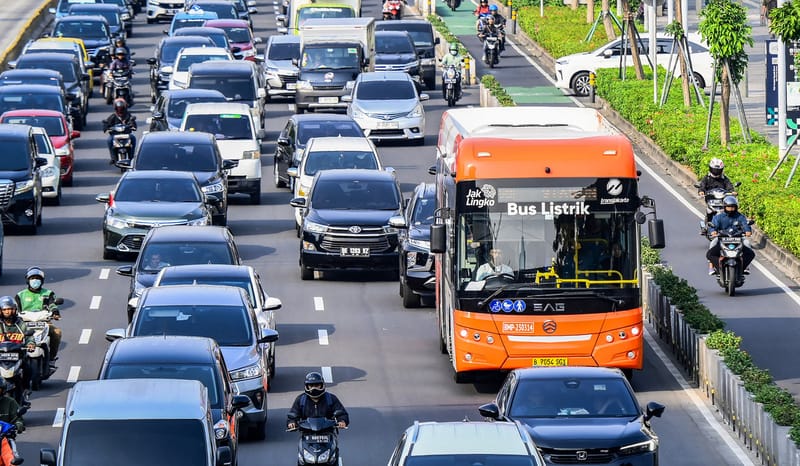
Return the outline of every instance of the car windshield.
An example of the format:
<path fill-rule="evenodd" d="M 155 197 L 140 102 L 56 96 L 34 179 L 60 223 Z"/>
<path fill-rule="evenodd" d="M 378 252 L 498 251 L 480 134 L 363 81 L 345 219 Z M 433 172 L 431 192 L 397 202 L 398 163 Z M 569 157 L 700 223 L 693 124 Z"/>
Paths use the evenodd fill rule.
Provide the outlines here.
<path fill-rule="evenodd" d="M 77 81 L 76 70 L 73 62 L 59 61 L 43 61 L 38 59 L 32 60 L 23 60 L 18 63 L 17 69 L 47 69 L 59 72 L 65 82 L 73 82 Z"/>
<path fill-rule="evenodd" d="M 192 76 L 189 88 L 218 90 L 230 100 L 235 101 L 251 101 L 256 100 L 256 95 L 255 87 L 251 79 L 241 78 L 236 78 L 229 76 L 216 76 L 212 77 L 200 76 Z"/>
<path fill-rule="evenodd" d="M 38 155 L 54 155 L 52 148 L 51 150 L 52 145 L 48 144 L 49 138 L 45 134 L 35 133 L 34 136 L 34 141 L 36 149 Z"/>
<path fill-rule="evenodd" d="M 64 113 L 63 102 L 58 94 L 20 93 L 5 93 L 0 96 L 0 114 L 10 110 L 25 109 L 32 109 L 55 110 Z"/>
<path fill-rule="evenodd" d="M 99 39 L 109 38 L 109 32 L 105 24 L 99 21 L 61 21 L 56 27 L 53 35 L 56 37 L 69 37 L 94 40 Z"/>
<path fill-rule="evenodd" d="M 171 170 L 201 172 L 216 171 L 218 166 L 218 162 L 214 146 L 209 144 L 169 143 L 148 143 L 144 142 L 135 158 L 135 169 L 140 170 Z"/>
<path fill-rule="evenodd" d="M 117 188 L 114 194 L 114 202 L 188 202 L 197 203 L 202 202 L 203 198 L 196 184 L 193 180 L 185 179 L 125 179 Z"/>
<path fill-rule="evenodd" d="M 120 19 L 118 11 L 112 11 L 105 9 L 101 11 L 97 9 L 91 9 L 75 8 L 70 10 L 70 14 L 81 15 L 98 15 L 103 17 L 106 19 L 110 26 L 116 26 L 120 25 Z"/>
<path fill-rule="evenodd" d="M 202 18 L 188 18 L 184 19 L 177 19 L 173 21 L 172 26 L 172 32 L 173 32 L 179 29 L 193 27 L 200 27 L 204 25 L 206 19 Z"/>
<path fill-rule="evenodd" d="M 60 117 L 48 116 L 8 116 L 2 119 L 2 123 L 19 124 L 25 124 L 44 128 L 49 136 L 65 136 L 65 131 L 62 119 Z"/>
<path fill-rule="evenodd" d="M 355 121 L 338 121 L 336 122 L 328 121 L 326 122 L 304 122 L 298 125 L 298 134 L 297 138 L 300 145 L 305 145 L 310 138 L 315 137 L 364 137 L 363 130 L 359 127 Z"/>
<path fill-rule="evenodd" d="M 224 96 L 199 96 L 197 97 L 182 97 L 178 98 L 172 97 L 168 98 L 167 111 L 167 116 L 170 118 L 175 118 L 179 119 L 183 117 L 187 105 L 194 103 L 227 102 Z"/>
<path fill-rule="evenodd" d="M 74 5 L 83 4 L 90 4 L 99 3 L 94 0 L 60 0 L 58 4 L 58 11 L 62 13 L 68 13 L 70 6 Z"/>
<path fill-rule="evenodd" d="M 30 160 L 29 149 L 25 141 L 13 140 L 0 140 L 0 154 L 4 154 L 0 158 L 0 171 L 25 171 L 29 169 Z"/>
<path fill-rule="evenodd" d="M 270 60 L 285 60 L 300 59 L 300 43 L 274 43 L 269 48 L 267 59 Z"/>
<path fill-rule="evenodd" d="M 381 26 L 380 30 L 387 30 L 404 31 L 409 34 L 415 46 L 420 47 L 433 46 L 433 37 L 431 29 L 429 25 L 413 26 L 405 24 L 393 27 L 391 24 L 387 24 Z"/>
<path fill-rule="evenodd" d="M 413 226 L 428 225 L 432 225 L 434 218 L 434 214 L 436 207 L 436 202 L 435 198 L 418 198 L 415 204 L 411 222 Z"/>
<path fill-rule="evenodd" d="M 350 18 L 354 17 L 354 12 L 351 8 L 345 7 L 316 7 L 312 6 L 312 7 L 301 8 L 298 14 L 298 22 L 297 24 L 301 26 L 307 19 L 316 18 Z"/>
<path fill-rule="evenodd" d="M 63 466 L 70 466 L 133 466 L 142 464 L 143 453 L 142 446 L 146 445 L 147 466 L 195 466 L 209 463 L 208 439 L 211 434 L 207 433 L 201 420 L 185 419 L 142 420 L 136 419 L 114 419 L 112 420 L 78 420 L 70 422 L 63 446 Z"/>
<path fill-rule="evenodd" d="M 342 169 L 378 169 L 377 157 L 370 151 L 314 151 L 307 154 L 304 169 L 305 175 L 314 176 L 319 170 Z"/>
<path fill-rule="evenodd" d="M 611 378 L 582 380 L 572 378 L 568 379 L 521 379 L 510 402 L 509 417 L 513 419 L 518 418 L 545 417 L 551 418 L 562 417 L 635 417 L 640 414 L 636 400 L 622 379 Z"/>
<path fill-rule="evenodd" d="M 190 47 L 201 47 L 210 45 L 208 41 L 202 41 L 199 39 L 196 41 L 181 41 L 163 44 L 160 55 L 161 66 L 171 66 L 175 61 L 179 53 L 183 48 Z"/>
<path fill-rule="evenodd" d="M 58 86 L 60 88 L 64 88 L 61 80 L 54 77 L 40 76 L 27 76 L 23 78 L 11 77 L 0 77 L 0 86 L 19 84 L 34 84 Z"/>
<path fill-rule="evenodd" d="M 227 4 L 221 3 L 206 3 L 202 4 L 202 8 L 204 11 L 216 13 L 219 19 L 239 19 L 234 6 L 229 2 Z"/>
<path fill-rule="evenodd" d="M 102 0 L 102 3 L 110 4 L 114 4 L 121 7 L 125 7 L 127 10 L 127 4 L 129 0 Z"/>
<path fill-rule="evenodd" d="M 220 277 L 216 276 L 198 277 L 196 276 L 192 277 L 180 276 L 176 277 L 166 274 L 159 279 L 159 286 L 172 285 L 209 285 L 232 286 L 242 288 L 247 292 L 251 305 L 255 306 L 255 291 L 253 288 L 252 283 L 248 277 Z"/>
<path fill-rule="evenodd" d="M 484 466 L 537 466 L 539 463 L 529 456 L 493 454 L 443 454 L 441 455 L 411 456 L 405 459 L 404 466 L 473 466 L 477 465 Z"/>
<path fill-rule="evenodd" d="M 236 263 L 227 244 L 219 242 L 202 242 L 194 241 L 189 243 L 183 242 L 159 242 L 146 245 L 144 250 L 140 253 L 142 258 L 138 265 L 138 271 L 147 273 L 160 271 L 164 267 L 175 265 L 220 264 L 235 265 Z"/>
<path fill-rule="evenodd" d="M 326 69 L 344 69 L 359 68 L 359 60 L 358 49 L 354 47 L 305 47 L 301 59 L 300 67 L 305 70 Z"/>
<path fill-rule="evenodd" d="M 376 53 L 393 54 L 406 54 L 415 53 L 411 42 L 406 37 L 391 35 L 392 36 L 377 35 L 375 43 L 376 49 Z"/>
<path fill-rule="evenodd" d="M 145 364 L 111 364 L 105 373 L 104 379 L 136 379 L 140 378 L 194 380 L 201 382 L 208 389 L 209 402 L 212 409 L 222 409 L 222 399 L 218 388 L 222 382 L 218 380 L 216 367 L 208 365 L 199 365 L 177 364 L 168 365 L 157 363 L 149 363 Z"/>
<path fill-rule="evenodd" d="M 252 36 L 250 32 L 249 28 L 241 27 L 226 27 L 224 28 L 230 41 L 234 43 L 243 43 L 252 41 Z"/>
<path fill-rule="evenodd" d="M 183 55 L 179 57 L 175 67 L 175 71 L 180 72 L 188 72 L 190 66 L 196 63 L 201 63 L 206 61 L 229 60 L 228 55 L 210 54 L 208 55 Z"/>
<path fill-rule="evenodd" d="M 394 182 L 383 180 L 318 180 L 312 190 L 311 206 L 316 209 L 353 210 L 395 210 L 399 208 L 400 197 Z"/>
<path fill-rule="evenodd" d="M 137 312 L 133 326 L 133 336 L 164 335 L 196 336 L 214 338 L 220 346 L 250 346 L 253 342 L 252 325 L 247 312 L 247 308 L 243 306 L 197 305 L 148 306 L 145 304 Z"/>
<path fill-rule="evenodd" d="M 183 127 L 188 131 L 199 131 L 214 134 L 217 140 L 225 140 L 242 139 L 249 140 L 254 139 L 253 131 L 250 122 L 250 114 L 193 114 L 186 116 L 186 121 Z"/>
<path fill-rule="evenodd" d="M 413 86 L 410 81 L 363 81 L 359 83 L 356 92 L 356 100 L 404 100 L 415 99 L 416 95 Z"/>

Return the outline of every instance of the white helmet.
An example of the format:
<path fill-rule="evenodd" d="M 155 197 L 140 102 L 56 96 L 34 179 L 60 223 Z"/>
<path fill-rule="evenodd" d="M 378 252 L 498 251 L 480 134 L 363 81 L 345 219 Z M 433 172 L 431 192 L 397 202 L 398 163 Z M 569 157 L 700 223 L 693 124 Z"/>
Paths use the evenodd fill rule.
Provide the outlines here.
<path fill-rule="evenodd" d="M 719 158 L 712 158 L 709 163 L 709 174 L 713 177 L 718 178 L 723 175 L 724 166 L 724 162 Z"/>

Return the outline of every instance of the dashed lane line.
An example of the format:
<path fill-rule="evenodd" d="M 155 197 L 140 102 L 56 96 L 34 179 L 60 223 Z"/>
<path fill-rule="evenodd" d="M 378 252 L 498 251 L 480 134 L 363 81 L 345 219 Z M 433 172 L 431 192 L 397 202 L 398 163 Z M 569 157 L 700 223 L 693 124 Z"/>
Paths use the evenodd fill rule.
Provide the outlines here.
<path fill-rule="evenodd" d="M 100 304 L 102 299 L 102 296 L 93 296 L 90 303 L 89 308 L 91 310 L 96 310 L 100 308 Z"/>
<path fill-rule="evenodd" d="M 92 332 L 92 329 L 83 329 L 81 332 L 78 343 L 81 344 L 88 344 L 90 340 Z"/>
<path fill-rule="evenodd" d="M 68 383 L 73 383 L 77 382 L 80 374 L 81 366 L 71 366 L 66 381 Z"/>
<path fill-rule="evenodd" d="M 99 277 L 97 277 L 101 280 L 107 280 L 109 277 L 110 273 L 110 269 L 108 268 L 102 268 L 100 271 Z"/>
<path fill-rule="evenodd" d="M 322 297 L 314 297 L 314 305 L 315 311 L 324 311 L 325 309 L 324 305 L 324 301 Z"/>
<path fill-rule="evenodd" d="M 325 346 L 329 345 L 329 342 L 327 330 L 323 329 L 319 329 L 318 332 L 318 336 L 319 344 Z"/>
<path fill-rule="evenodd" d="M 324 382 L 327 383 L 333 383 L 332 371 L 331 367 L 327 366 L 322 366 L 321 369 L 322 374 Z"/>

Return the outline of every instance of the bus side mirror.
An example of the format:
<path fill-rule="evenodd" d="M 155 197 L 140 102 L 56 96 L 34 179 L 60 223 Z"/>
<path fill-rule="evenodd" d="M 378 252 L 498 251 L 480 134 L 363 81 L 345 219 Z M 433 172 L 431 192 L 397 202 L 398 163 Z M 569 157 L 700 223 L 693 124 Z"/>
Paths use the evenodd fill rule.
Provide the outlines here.
<path fill-rule="evenodd" d="M 442 223 L 437 223 L 430 226 L 430 251 L 433 253 L 444 253 L 446 245 L 446 225 Z"/>
<path fill-rule="evenodd" d="M 647 221 L 648 227 L 648 235 L 650 247 L 654 249 L 661 249 L 665 248 L 665 236 L 663 220 L 661 219 L 651 219 Z"/>

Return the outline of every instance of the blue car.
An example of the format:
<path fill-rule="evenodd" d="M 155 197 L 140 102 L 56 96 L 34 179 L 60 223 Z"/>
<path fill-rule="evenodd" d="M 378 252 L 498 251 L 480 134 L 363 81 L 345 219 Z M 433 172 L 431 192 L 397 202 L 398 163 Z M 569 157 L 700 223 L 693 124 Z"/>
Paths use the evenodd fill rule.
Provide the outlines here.
<path fill-rule="evenodd" d="M 193 8 L 190 10 L 176 13 L 172 20 L 169 30 L 164 32 L 170 36 L 172 36 L 176 30 L 188 27 L 200 27 L 204 25 L 205 21 L 219 18 L 216 13 Z"/>

